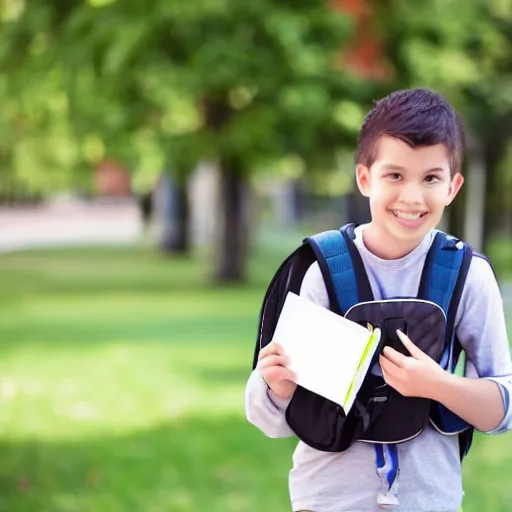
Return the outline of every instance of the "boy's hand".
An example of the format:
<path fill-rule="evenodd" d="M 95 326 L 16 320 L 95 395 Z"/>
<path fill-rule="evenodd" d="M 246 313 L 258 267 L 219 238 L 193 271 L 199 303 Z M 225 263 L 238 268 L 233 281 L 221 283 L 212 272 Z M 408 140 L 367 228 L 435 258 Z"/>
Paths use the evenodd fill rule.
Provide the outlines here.
<path fill-rule="evenodd" d="M 257 368 L 258 368 L 263 378 L 272 391 L 279 397 L 284 399 L 288 399 L 292 397 L 296 389 L 297 385 L 293 380 L 296 376 L 286 366 L 290 363 L 289 358 L 284 354 L 284 350 L 279 344 L 272 342 L 259 352 Z"/>
<path fill-rule="evenodd" d="M 417 347 L 403 332 L 397 331 L 398 336 L 411 355 L 406 356 L 390 347 L 385 347 L 383 353 L 380 357 L 380 363 L 385 382 L 405 397 L 419 397 L 432 399 L 436 394 L 436 389 L 439 383 L 447 376 L 447 372 L 431 358 Z"/>

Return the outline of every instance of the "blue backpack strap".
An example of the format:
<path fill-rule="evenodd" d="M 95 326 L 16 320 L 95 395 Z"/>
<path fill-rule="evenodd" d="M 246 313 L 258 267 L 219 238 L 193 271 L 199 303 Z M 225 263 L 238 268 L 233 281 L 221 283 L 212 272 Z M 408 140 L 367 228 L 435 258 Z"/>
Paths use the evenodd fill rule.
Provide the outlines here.
<path fill-rule="evenodd" d="M 373 300 L 373 295 L 362 259 L 353 241 L 354 237 L 354 224 L 348 224 L 337 230 L 329 230 L 306 238 L 305 242 L 310 244 L 315 254 L 326 285 L 332 311 L 344 315 L 350 307 L 359 302 Z"/>
<path fill-rule="evenodd" d="M 431 247 L 427 255 L 418 291 L 418 298 L 428 300 L 437 304 L 442 308 L 446 316 L 446 338 L 445 351 L 440 365 L 453 372 L 458 354 L 453 353 L 454 343 L 455 319 L 472 257 L 472 250 L 470 246 L 456 238 L 439 231 L 436 235 Z"/>
<path fill-rule="evenodd" d="M 437 303 L 444 310 L 446 317 L 446 336 L 445 349 L 440 363 L 443 368 L 453 373 L 457 364 L 462 348 L 455 335 L 455 321 L 460 300 L 471 262 L 473 254 L 471 246 L 442 232 L 438 232 L 427 256 L 417 297 Z M 468 453 L 473 437 L 473 428 L 466 422 L 439 403 L 433 403 L 431 413 L 437 428 L 446 433 L 459 433 L 459 446 L 461 459 Z"/>

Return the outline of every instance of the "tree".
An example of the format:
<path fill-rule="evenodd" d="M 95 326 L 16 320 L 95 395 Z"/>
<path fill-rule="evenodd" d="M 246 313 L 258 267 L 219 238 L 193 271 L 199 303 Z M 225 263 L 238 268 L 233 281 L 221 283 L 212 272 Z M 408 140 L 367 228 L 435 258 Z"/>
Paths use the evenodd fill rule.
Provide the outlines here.
<path fill-rule="evenodd" d="M 246 254 L 244 242 L 251 221 L 244 207 L 249 176 L 261 169 L 271 168 L 281 157 L 292 156 L 302 159 L 307 169 L 333 169 L 338 149 L 355 138 L 345 116 L 346 107 L 366 100 L 372 85 L 356 78 L 338 62 L 352 30 L 350 17 L 332 9 L 325 0 L 296 1 L 258 0 L 251 2 L 223 0 L 121 2 L 115 1 L 66 2 L 51 0 L 37 2 L 20 14 L 16 22 L 21 27 L 26 26 L 37 11 L 45 23 L 42 33 L 63 71 L 69 105 L 69 120 L 78 141 L 100 141 L 103 151 L 135 166 L 140 165 L 141 154 L 158 154 L 162 166 L 172 170 L 176 182 L 184 184 L 190 171 L 202 160 L 217 162 L 220 168 L 223 209 L 219 250 L 215 275 L 219 281 L 240 280 L 244 278 Z"/>
<path fill-rule="evenodd" d="M 62 66 L 55 58 L 49 37 L 47 9 L 36 4 L 23 12 L 23 3 L 12 0 L 7 0 L 0 5 L 0 95 L 3 107 L 3 114 L 0 122 L 2 126 L 2 138 L 0 142 L 0 195 L 5 198 L 39 196 L 55 190 L 72 188 L 79 183 L 85 185 L 80 172 L 80 151 L 74 140 L 68 112 L 68 102 L 64 89 Z"/>
<path fill-rule="evenodd" d="M 444 93 L 462 114 L 469 134 L 468 156 L 471 164 L 482 161 L 486 176 L 475 185 L 486 191 L 488 200 L 485 209 L 485 228 L 477 231 L 483 233 L 485 240 L 477 240 L 476 246 L 485 245 L 499 220 L 496 214 L 503 213 L 508 193 L 506 183 L 510 183 L 500 172 L 500 164 L 507 153 L 508 142 L 512 135 L 512 0 L 481 0 L 470 2 L 455 0 L 408 2 L 404 0 L 387 0 L 383 2 L 370 1 L 368 5 L 373 10 L 373 21 L 392 71 L 387 82 L 382 84 L 386 90 L 418 86 L 430 87 Z M 463 212 L 456 209 L 451 217 L 452 231 L 463 236 Z M 469 170 L 469 178 L 482 171 L 474 167 Z M 481 200 L 474 190 L 468 189 L 473 200 Z M 458 201 L 458 208 L 464 208 L 463 202 Z"/>

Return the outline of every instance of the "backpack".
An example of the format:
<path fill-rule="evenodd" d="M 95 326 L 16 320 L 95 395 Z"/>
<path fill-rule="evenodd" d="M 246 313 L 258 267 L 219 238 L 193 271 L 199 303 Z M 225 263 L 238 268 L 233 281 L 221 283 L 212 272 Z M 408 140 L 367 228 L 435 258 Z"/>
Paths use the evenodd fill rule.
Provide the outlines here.
<path fill-rule="evenodd" d="M 261 308 L 258 334 L 252 369 L 256 368 L 259 350 L 271 342 L 288 291 L 299 294 L 303 278 L 312 263 L 318 262 L 327 290 L 331 310 L 365 326 L 369 323 L 381 329 L 382 336 L 370 368 L 357 395 L 352 408 L 347 415 L 341 406 L 298 385 L 285 413 L 287 423 L 299 438 L 311 447 L 328 452 L 342 452 L 358 440 L 384 445 L 404 442 L 420 434 L 429 421 L 441 434 L 458 435 L 461 460 L 468 453 L 473 437 L 474 428 L 437 402 L 422 398 L 403 396 L 387 385 L 378 369 L 378 357 L 384 346 L 389 345 L 403 353 L 405 349 L 395 333 L 397 328 L 408 334 L 415 343 L 446 370 L 453 373 L 464 358 L 463 348 L 455 336 L 455 319 L 462 292 L 473 254 L 472 248 L 462 241 L 438 230 L 427 254 L 416 297 L 400 297 L 379 301 L 375 301 L 361 256 L 354 242 L 354 224 L 348 224 L 337 230 L 329 230 L 304 239 L 302 245 L 287 257 L 278 269 L 268 287 Z"/>

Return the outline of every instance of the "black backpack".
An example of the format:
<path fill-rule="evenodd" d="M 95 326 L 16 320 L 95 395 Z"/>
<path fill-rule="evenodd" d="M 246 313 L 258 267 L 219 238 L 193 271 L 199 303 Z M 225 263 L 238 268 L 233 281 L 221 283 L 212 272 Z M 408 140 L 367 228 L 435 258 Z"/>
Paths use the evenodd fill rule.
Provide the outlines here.
<path fill-rule="evenodd" d="M 377 359 L 384 346 L 389 345 L 400 351 L 406 350 L 396 335 L 397 327 L 407 334 L 419 347 L 448 371 L 455 372 L 463 362 L 463 350 L 455 335 L 455 317 L 473 253 L 471 246 L 438 230 L 427 255 L 416 297 L 403 297 L 375 302 L 361 257 L 354 243 L 354 224 L 348 224 L 337 230 L 331 230 L 306 238 L 300 247 L 287 257 L 275 274 L 268 288 L 261 309 L 258 335 L 252 368 L 256 368 L 259 350 L 271 342 L 288 291 L 299 294 L 303 278 L 310 265 L 317 260 L 325 282 L 332 311 L 364 325 L 368 322 L 381 329 L 383 335 L 370 368 L 378 368 Z M 404 397 L 387 385 L 379 372 L 369 371 L 347 416 L 341 406 L 298 385 L 285 413 L 289 426 L 303 442 L 319 450 L 331 452 L 345 451 L 354 441 L 360 440 L 375 443 L 394 444 L 411 439 L 421 433 L 429 421 L 440 433 L 459 436 L 461 459 L 466 455 L 471 445 L 474 428 L 440 404 L 423 398 Z"/>

